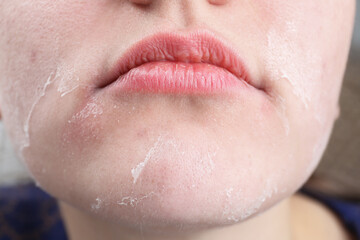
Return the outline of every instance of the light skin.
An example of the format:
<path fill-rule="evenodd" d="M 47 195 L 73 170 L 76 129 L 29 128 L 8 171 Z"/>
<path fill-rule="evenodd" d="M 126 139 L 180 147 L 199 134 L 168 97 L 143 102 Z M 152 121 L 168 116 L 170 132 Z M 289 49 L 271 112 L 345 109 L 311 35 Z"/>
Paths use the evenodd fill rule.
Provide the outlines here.
<path fill-rule="evenodd" d="M 215 0 L 179 1 L 146 0 L 128 1 L 96 0 L 92 1 L 44 0 L 1 0 L 0 5 L 0 107 L 3 121 L 13 144 L 37 185 L 58 199 L 70 236 L 74 239 L 98 239 L 97 233 L 106 234 L 108 239 L 132 239 L 163 235 L 167 238 L 212 239 L 218 237 L 252 239 L 291 239 L 297 236 L 319 237 L 309 228 L 297 228 L 300 222 L 308 222 L 313 219 L 322 219 L 327 226 L 337 226 L 339 237 L 345 233 L 338 221 L 328 210 L 294 194 L 308 178 L 318 163 L 328 141 L 333 125 L 339 114 L 338 100 L 350 44 L 354 16 L 355 0 L 312 1 L 276 0 Z M 95 80 L 105 77 L 111 66 L 128 48 L 143 38 L 162 31 L 188 33 L 205 29 L 230 44 L 241 56 L 248 67 L 251 78 L 262 85 L 264 89 L 253 89 L 230 96 L 216 96 L 145 94 L 114 95 L 96 87 Z M 146 165 L 135 180 L 132 170 L 145 161 Z M 302 214 L 296 209 L 308 209 L 311 216 Z"/>

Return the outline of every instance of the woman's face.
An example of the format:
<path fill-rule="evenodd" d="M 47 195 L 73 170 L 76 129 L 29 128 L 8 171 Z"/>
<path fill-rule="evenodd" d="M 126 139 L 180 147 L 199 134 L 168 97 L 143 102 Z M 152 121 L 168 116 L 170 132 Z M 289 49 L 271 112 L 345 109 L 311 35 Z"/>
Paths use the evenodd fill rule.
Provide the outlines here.
<path fill-rule="evenodd" d="M 126 225 L 149 230 L 168 228 L 197 228 L 236 223 L 265 210 L 294 193 L 310 175 L 320 159 L 328 140 L 335 120 L 339 113 L 338 100 L 350 42 L 354 13 L 355 0 L 307 0 L 169 1 L 154 0 L 145 5 L 123 0 L 71 0 L 1 0 L 0 5 L 0 105 L 4 123 L 14 145 L 38 185 L 57 198 L 100 217 Z M 180 33 L 186 36 L 198 30 L 214 35 L 231 46 L 243 60 L 254 86 L 246 85 L 230 94 L 212 94 L 115 91 L 113 86 L 101 88 L 97 83 L 107 78 L 112 68 L 125 51 L 144 38 L 160 32 Z"/>

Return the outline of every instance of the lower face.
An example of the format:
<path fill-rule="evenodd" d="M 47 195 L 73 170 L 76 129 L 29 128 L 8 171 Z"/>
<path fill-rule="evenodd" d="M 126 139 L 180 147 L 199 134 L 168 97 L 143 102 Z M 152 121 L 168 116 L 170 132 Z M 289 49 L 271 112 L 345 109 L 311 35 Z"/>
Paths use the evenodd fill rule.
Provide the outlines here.
<path fill-rule="evenodd" d="M 296 191 L 310 175 L 320 159 L 330 135 L 333 124 L 337 116 L 337 103 L 347 56 L 355 1 L 333 1 L 331 6 L 325 1 L 313 2 L 277 1 L 238 5 L 230 1 L 233 6 L 224 5 L 223 11 L 205 7 L 192 24 L 197 27 L 207 14 L 218 13 L 223 21 L 208 20 L 206 28 L 224 36 L 243 56 L 253 77 L 267 83 L 264 90 L 246 84 L 230 93 L 212 94 L 170 94 L 117 91 L 113 87 L 97 88 L 93 83 L 106 69 L 107 60 L 112 58 L 119 42 L 128 47 L 136 41 L 128 33 L 134 33 L 140 39 L 157 31 L 155 27 L 142 33 L 140 20 L 133 19 L 134 26 L 123 26 L 122 22 L 114 20 L 114 12 L 109 11 L 107 4 L 77 1 L 64 4 L 42 1 L 43 6 L 31 6 L 32 12 L 15 1 L 6 3 L 1 10 L 7 22 L 0 25 L 2 29 L 12 26 L 0 46 L 7 49 L 0 72 L 4 73 L 1 83 L 1 108 L 6 128 L 31 175 L 39 186 L 58 199 L 99 217 L 127 226 L 150 231 L 168 228 L 196 229 L 237 223 L 264 211 Z M 169 31 L 178 28 L 173 21 L 167 21 L 154 15 L 141 16 Z M 46 18 L 49 23 L 35 33 L 25 29 L 28 19 L 41 25 L 41 17 Z M 130 12 L 141 11 L 130 4 L 121 3 L 119 17 L 124 22 Z M 43 13 L 40 7 L 49 7 L 49 13 Z M 341 29 L 344 33 L 341 38 L 336 35 Z M 254 12 L 254 19 L 245 13 Z M 4 11 L 15 7 L 14 13 Z M 343 10 L 336 20 L 339 8 Z M 80 8 L 81 14 L 73 16 Z M 58 20 L 59 15 L 68 16 Z M 240 20 L 233 23 L 235 16 Z M 308 39 L 316 35 L 318 39 Z M 7 39 L 17 39 L 13 43 Z"/>

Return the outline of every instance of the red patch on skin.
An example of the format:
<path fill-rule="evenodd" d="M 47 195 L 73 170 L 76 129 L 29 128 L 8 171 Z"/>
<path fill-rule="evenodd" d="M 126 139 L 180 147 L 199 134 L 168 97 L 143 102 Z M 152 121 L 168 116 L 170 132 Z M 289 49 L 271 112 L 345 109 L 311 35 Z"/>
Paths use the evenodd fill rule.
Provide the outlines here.
<path fill-rule="evenodd" d="M 30 56 L 30 61 L 31 63 L 35 63 L 37 58 L 37 52 L 34 50 L 32 50 Z"/>
<path fill-rule="evenodd" d="M 84 110 L 88 104 L 94 103 L 102 107 L 99 103 L 87 96 L 86 95 L 81 102 L 74 110 L 71 117 L 67 120 L 62 131 L 62 146 L 67 149 L 70 145 L 72 149 L 77 149 L 80 153 L 86 144 L 90 145 L 95 146 L 99 144 L 103 138 L 102 123 L 102 115 L 95 115 L 88 113 L 86 117 L 81 116 L 77 116 L 80 112 Z M 91 109 L 88 110 L 91 111 Z"/>
<path fill-rule="evenodd" d="M 137 137 L 141 138 L 145 136 L 148 136 L 148 131 L 145 127 L 144 129 L 139 129 L 141 130 L 137 131 Z"/>

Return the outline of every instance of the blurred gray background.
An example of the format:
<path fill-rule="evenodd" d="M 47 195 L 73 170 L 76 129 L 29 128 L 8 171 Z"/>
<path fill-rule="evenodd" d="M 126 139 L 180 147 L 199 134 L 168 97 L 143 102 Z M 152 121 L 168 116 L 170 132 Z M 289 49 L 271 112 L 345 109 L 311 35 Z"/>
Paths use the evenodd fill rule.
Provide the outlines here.
<path fill-rule="evenodd" d="M 357 10 L 355 23 L 355 27 L 353 39 L 353 44 L 352 46 L 354 51 L 358 50 L 359 52 L 360 46 L 360 15 L 359 17 L 360 11 L 360 2 L 357 2 Z"/>
<path fill-rule="evenodd" d="M 335 124 L 333 133 L 320 165 L 307 183 L 307 187 L 311 188 L 331 194 L 347 198 L 354 198 L 360 200 L 360 102 L 360 7 L 357 3 L 357 13 L 353 40 L 348 65 L 340 98 L 341 116 Z M 2 123 L 0 121 L 0 185 L 9 185 L 17 183 L 22 183 L 30 181 L 23 165 L 18 161 L 13 152 L 10 144 L 4 134 Z"/>

